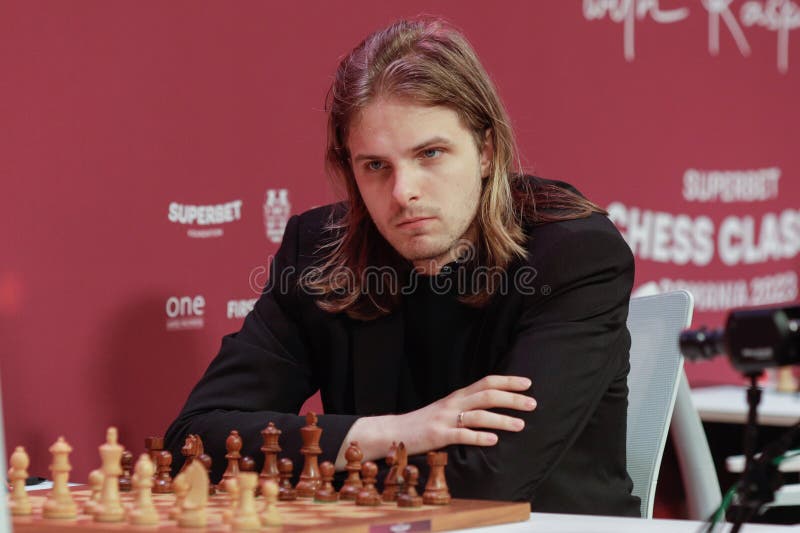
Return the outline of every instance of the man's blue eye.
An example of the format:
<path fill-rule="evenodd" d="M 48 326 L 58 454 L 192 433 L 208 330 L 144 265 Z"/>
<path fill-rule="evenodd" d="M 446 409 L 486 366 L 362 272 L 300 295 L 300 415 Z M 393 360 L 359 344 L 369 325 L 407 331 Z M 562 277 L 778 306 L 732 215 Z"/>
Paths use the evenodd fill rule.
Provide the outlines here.
<path fill-rule="evenodd" d="M 423 151 L 423 154 L 425 158 L 433 158 L 438 156 L 441 154 L 441 150 L 437 148 L 431 148 Z"/>
<path fill-rule="evenodd" d="M 383 163 L 380 161 L 370 161 L 368 164 L 368 168 L 375 171 L 379 170 L 383 167 Z"/>

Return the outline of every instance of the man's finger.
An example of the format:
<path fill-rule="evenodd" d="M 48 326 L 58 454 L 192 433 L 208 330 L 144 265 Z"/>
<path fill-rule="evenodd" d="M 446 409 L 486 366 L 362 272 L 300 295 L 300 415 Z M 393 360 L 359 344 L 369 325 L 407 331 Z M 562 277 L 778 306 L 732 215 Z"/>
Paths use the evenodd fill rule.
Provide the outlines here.
<path fill-rule="evenodd" d="M 518 376 L 488 375 L 461 390 L 466 395 L 473 394 L 482 390 L 493 389 L 513 391 L 523 391 L 531 388 L 531 381 L 528 377 Z"/>
<path fill-rule="evenodd" d="M 516 432 L 520 431 L 524 428 L 525 424 L 522 419 L 492 412 L 484 410 L 473 410 L 464 412 L 461 418 L 464 427 L 473 428 L 480 428 L 500 430 Z"/>
<path fill-rule="evenodd" d="M 495 434 L 490 432 L 476 431 L 465 428 L 458 429 L 454 429 L 455 434 L 452 440 L 452 444 L 460 444 L 478 446 L 492 446 L 498 443 L 498 436 Z"/>
<path fill-rule="evenodd" d="M 536 403 L 535 399 L 527 395 L 494 389 L 479 391 L 464 398 L 460 404 L 461 410 L 466 411 L 478 409 L 506 408 L 524 411 L 531 411 L 536 408 Z"/>

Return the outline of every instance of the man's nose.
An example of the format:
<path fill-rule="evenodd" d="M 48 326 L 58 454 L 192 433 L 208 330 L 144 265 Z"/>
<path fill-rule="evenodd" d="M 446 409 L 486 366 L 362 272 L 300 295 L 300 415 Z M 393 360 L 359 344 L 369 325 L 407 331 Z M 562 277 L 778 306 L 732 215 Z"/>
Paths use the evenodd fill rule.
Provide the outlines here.
<path fill-rule="evenodd" d="M 407 207 L 420 199 L 421 174 L 419 170 L 410 165 L 396 165 L 394 172 L 394 184 L 392 193 L 395 200 L 401 207 Z"/>

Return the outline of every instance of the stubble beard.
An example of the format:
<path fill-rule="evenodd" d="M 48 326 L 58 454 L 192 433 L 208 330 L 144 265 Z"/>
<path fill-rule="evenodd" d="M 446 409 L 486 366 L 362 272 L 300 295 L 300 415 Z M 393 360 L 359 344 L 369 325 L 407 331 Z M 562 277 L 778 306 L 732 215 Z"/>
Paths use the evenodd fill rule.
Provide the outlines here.
<path fill-rule="evenodd" d="M 467 226 L 466 230 L 458 234 L 449 234 L 441 238 L 439 242 L 429 243 L 421 243 L 423 246 L 416 246 L 414 242 L 408 243 L 406 251 L 395 248 L 402 256 L 424 272 L 436 272 L 442 266 L 458 259 L 461 254 L 457 253 L 459 248 L 463 248 L 465 241 L 474 244 L 477 236 L 477 215 L 472 220 Z"/>

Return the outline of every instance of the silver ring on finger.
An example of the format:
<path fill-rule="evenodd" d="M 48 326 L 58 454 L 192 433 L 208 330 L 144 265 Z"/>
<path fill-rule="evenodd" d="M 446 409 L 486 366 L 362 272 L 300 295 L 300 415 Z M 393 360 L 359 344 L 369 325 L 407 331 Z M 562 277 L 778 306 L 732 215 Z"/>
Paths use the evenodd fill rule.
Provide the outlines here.
<path fill-rule="evenodd" d="M 458 413 L 457 418 L 457 428 L 461 428 L 465 427 L 463 419 L 464 419 L 464 411 L 462 411 Z"/>

